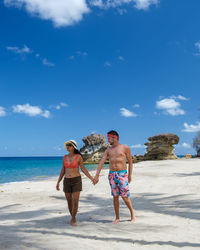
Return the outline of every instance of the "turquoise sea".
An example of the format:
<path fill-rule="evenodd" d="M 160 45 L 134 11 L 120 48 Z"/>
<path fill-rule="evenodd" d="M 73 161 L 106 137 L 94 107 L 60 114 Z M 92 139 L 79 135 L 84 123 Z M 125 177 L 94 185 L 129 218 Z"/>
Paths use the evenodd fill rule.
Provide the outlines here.
<path fill-rule="evenodd" d="M 54 176 L 59 176 L 62 166 L 62 157 L 0 157 L 0 184 L 4 183 L 35 180 L 42 179 Z M 85 166 L 88 170 L 97 168 L 97 165 L 85 165 Z"/>
<path fill-rule="evenodd" d="M 4 183 L 24 181 L 30 181 L 34 180 L 43 179 L 54 176 L 59 176 L 62 166 L 62 157 L 0 157 L 0 184 Z M 85 165 L 85 167 L 89 170 L 96 169 L 98 165 Z M 108 164 L 103 167 L 108 168 Z M 177 157 L 183 157 L 181 155 Z"/>

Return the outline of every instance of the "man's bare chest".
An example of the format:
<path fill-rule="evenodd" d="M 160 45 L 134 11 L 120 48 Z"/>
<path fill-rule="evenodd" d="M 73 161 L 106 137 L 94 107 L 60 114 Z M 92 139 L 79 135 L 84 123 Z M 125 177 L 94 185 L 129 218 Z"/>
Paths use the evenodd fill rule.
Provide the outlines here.
<path fill-rule="evenodd" d="M 126 156 L 125 152 L 121 149 L 110 149 L 108 154 L 109 156 L 109 158 L 122 158 L 126 157 Z"/>

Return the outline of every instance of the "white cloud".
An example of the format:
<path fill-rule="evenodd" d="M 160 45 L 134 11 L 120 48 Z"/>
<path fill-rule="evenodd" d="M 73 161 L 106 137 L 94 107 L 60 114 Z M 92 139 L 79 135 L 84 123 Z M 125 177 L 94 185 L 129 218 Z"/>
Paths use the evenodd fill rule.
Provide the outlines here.
<path fill-rule="evenodd" d="M 42 111 L 41 117 L 42 116 L 46 118 L 49 118 L 51 114 L 50 115 L 50 111 L 46 110 Z"/>
<path fill-rule="evenodd" d="M 57 151 L 61 151 L 62 149 L 62 147 L 60 146 L 56 146 L 52 148 Z"/>
<path fill-rule="evenodd" d="M 24 46 L 23 48 L 16 47 L 15 45 L 15 47 L 11 47 L 7 46 L 7 48 L 6 46 L 7 50 L 11 51 L 17 54 L 27 54 L 32 53 L 32 50 L 25 45 Z"/>
<path fill-rule="evenodd" d="M 164 99 L 159 101 L 157 101 L 156 105 L 158 109 L 174 109 L 179 107 L 180 105 L 180 103 L 179 103 L 173 99 L 166 99 L 168 98 Z"/>
<path fill-rule="evenodd" d="M 63 102 L 59 103 L 61 104 L 55 105 L 51 105 L 50 108 L 54 108 L 58 110 L 60 110 L 62 106 L 63 107 L 68 107 L 68 104 L 67 104 Z"/>
<path fill-rule="evenodd" d="M 56 65 L 54 64 L 50 62 L 49 62 L 45 57 L 42 61 L 43 64 L 50 67 L 54 67 Z"/>
<path fill-rule="evenodd" d="M 78 51 L 75 53 L 81 56 L 87 56 L 89 54 L 87 52 L 83 51 Z"/>
<path fill-rule="evenodd" d="M 17 54 L 23 55 L 32 53 L 33 51 L 25 45 L 24 46 L 23 48 L 15 47 L 6 47 L 7 49 L 8 50 L 13 52 Z M 47 58 L 42 58 L 40 54 L 39 53 L 35 53 L 35 57 L 41 60 L 43 64 L 50 67 L 54 67 L 56 65 L 54 64 L 53 63 L 48 61 Z"/>
<path fill-rule="evenodd" d="M 61 106 L 60 108 L 60 105 L 56 105 L 55 108 L 55 109 L 60 110 Z"/>
<path fill-rule="evenodd" d="M 134 3 L 134 7 L 140 10 L 146 10 L 151 6 L 149 5 L 154 5 L 158 4 L 159 0 L 111 0 L 104 0 L 106 1 L 100 0 L 90 0 L 90 5 L 93 6 L 98 7 L 103 9 L 114 8 L 119 7 L 125 4 L 129 4 Z"/>
<path fill-rule="evenodd" d="M 134 104 L 133 107 L 135 108 L 139 108 L 141 106 L 138 104 Z"/>
<path fill-rule="evenodd" d="M 140 9 L 146 10 L 151 6 L 149 5 L 154 5 L 152 4 L 157 5 L 159 1 L 160 0 L 133 0 L 135 3 L 135 8 Z"/>
<path fill-rule="evenodd" d="M 54 67 L 55 65 L 55 64 L 49 61 L 48 60 L 47 58 L 43 58 L 39 53 L 36 53 L 35 56 L 36 58 L 41 60 L 43 64 L 44 65 L 50 67 Z"/>
<path fill-rule="evenodd" d="M 22 105 L 17 105 L 13 106 L 13 112 L 16 113 L 20 113 L 25 114 L 32 117 L 35 116 L 41 116 L 47 118 L 51 117 L 50 116 L 50 112 L 47 110 L 42 110 L 40 107 L 36 106 L 32 106 L 29 104 L 26 104 Z"/>
<path fill-rule="evenodd" d="M 196 123 L 194 126 L 193 124 L 189 125 L 188 123 L 184 123 L 184 127 L 186 127 L 181 131 L 186 132 L 196 132 L 200 131 L 200 122 L 196 122 Z"/>
<path fill-rule="evenodd" d="M 77 51 L 76 50 L 75 55 L 72 55 L 68 57 L 68 59 L 73 60 L 79 57 L 85 57 L 89 54 L 85 51 Z"/>
<path fill-rule="evenodd" d="M 121 116 L 126 117 L 136 117 L 137 115 L 133 112 L 125 108 L 120 108 L 120 110 Z"/>
<path fill-rule="evenodd" d="M 199 50 L 200 53 L 200 41 L 199 41 L 195 43 L 195 47 Z"/>
<path fill-rule="evenodd" d="M 75 58 L 75 56 L 73 55 L 71 56 L 69 56 L 70 61 L 71 60 L 74 60 Z"/>
<path fill-rule="evenodd" d="M 176 149 L 177 148 L 192 148 L 192 146 L 188 143 L 184 142 L 180 144 L 174 145 Z"/>
<path fill-rule="evenodd" d="M 60 105 L 64 107 L 68 107 L 68 104 L 61 102 Z"/>
<path fill-rule="evenodd" d="M 83 19 L 83 16 L 91 12 L 90 7 L 95 7 L 103 9 L 116 8 L 120 15 L 122 15 L 128 11 L 122 7 L 123 5 L 132 4 L 136 9 L 141 10 L 147 10 L 152 5 L 157 5 L 159 2 L 159 0 L 4 0 L 4 5 L 7 7 L 15 7 L 21 9 L 25 9 L 31 16 L 35 16 L 41 19 L 46 20 L 51 20 L 55 27 L 63 27 L 73 25 L 79 22 Z"/>
<path fill-rule="evenodd" d="M 119 60 L 124 61 L 124 57 L 123 56 L 119 56 L 118 58 Z"/>
<path fill-rule="evenodd" d="M 118 8 L 117 10 L 120 15 L 123 15 L 127 13 L 127 10 L 122 8 Z"/>
<path fill-rule="evenodd" d="M 184 101 L 188 101 L 190 99 L 188 98 L 187 98 L 181 95 L 177 95 L 179 96 L 171 96 L 171 98 L 176 99 L 183 100 Z"/>
<path fill-rule="evenodd" d="M 176 101 L 174 97 L 170 97 L 172 98 L 166 98 L 156 102 L 156 108 L 159 109 L 164 110 L 165 113 L 173 116 L 182 115 L 186 114 L 185 113 L 185 111 L 179 107 L 182 105 L 177 101 Z"/>
<path fill-rule="evenodd" d="M 184 115 L 185 113 L 185 111 L 179 108 L 175 108 L 177 109 L 170 109 L 166 110 L 167 113 L 173 116 Z"/>
<path fill-rule="evenodd" d="M 138 144 L 130 146 L 130 148 L 146 148 L 146 146 L 141 144 Z"/>
<path fill-rule="evenodd" d="M 185 100 L 186 101 L 190 99 L 188 98 L 187 98 L 181 95 L 179 95 L 178 94 L 177 99 L 181 100 Z"/>
<path fill-rule="evenodd" d="M 195 43 L 195 46 L 198 51 L 199 52 L 193 54 L 196 56 L 200 56 L 200 41 L 199 41 Z"/>
<path fill-rule="evenodd" d="M 185 142 L 184 141 L 181 145 L 182 147 L 187 148 L 191 148 L 191 145 Z"/>
<path fill-rule="evenodd" d="M 0 106 L 0 117 L 2 117 L 6 116 L 6 112 L 4 107 Z"/>
<path fill-rule="evenodd" d="M 105 67 L 111 67 L 112 66 L 110 62 L 108 61 L 107 60 L 104 64 Z"/>
<path fill-rule="evenodd" d="M 82 20 L 84 14 L 86 14 L 90 12 L 89 8 L 87 5 L 86 0 L 4 0 L 4 4 L 8 7 L 13 6 L 19 8 L 23 8 L 29 13 L 34 16 L 38 17 L 45 20 L 51 20 L 53 23 L 55 27 L 62 27 L 72 25 Z"/>

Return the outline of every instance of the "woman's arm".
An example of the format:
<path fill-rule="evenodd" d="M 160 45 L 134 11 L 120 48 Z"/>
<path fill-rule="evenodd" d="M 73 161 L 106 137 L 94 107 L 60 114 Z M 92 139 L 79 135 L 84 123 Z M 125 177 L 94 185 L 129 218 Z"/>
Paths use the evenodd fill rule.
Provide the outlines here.
<path fill-rule="evenodd" d="M 80 154 L 79 160 L 79 164 L 82 171 L 92 182 L 93 180 L 93 178 L 87 170 L 84 165 L 83 159 L 81 155 Z"/>
<path fill-rule="evenodd" d="M 60 191 L 59 184 L 63 177 L 65 173 L 64 160 L 64 156 L 63 158 L 63 165 L 61 170 L 60 175 L 57 182 L 56 188 L 59 192 L 59 189 Z"/>

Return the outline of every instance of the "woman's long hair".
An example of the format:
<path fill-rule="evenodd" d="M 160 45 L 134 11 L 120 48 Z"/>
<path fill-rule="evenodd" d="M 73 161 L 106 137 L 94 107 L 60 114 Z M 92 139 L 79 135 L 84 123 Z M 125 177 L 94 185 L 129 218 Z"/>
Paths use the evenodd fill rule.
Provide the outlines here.
<path fill-rule="evenodd" d="M 79 150 L 78 150 L 74 148 L 74 154 L 78 154 L 82 156 L 82 155 Z"/>

